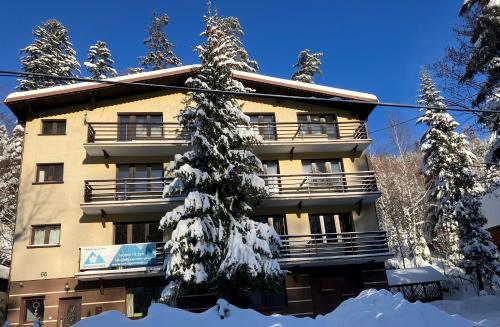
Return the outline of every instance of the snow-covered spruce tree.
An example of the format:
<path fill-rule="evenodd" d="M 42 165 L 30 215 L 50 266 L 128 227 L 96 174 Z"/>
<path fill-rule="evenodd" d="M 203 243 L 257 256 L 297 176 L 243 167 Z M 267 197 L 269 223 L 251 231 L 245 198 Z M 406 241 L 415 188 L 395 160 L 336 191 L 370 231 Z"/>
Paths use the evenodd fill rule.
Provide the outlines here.
<path fill-rule="evenodd" d="M 459 255 L 458 223 L 454 213 L 457 202 L 464 196 L 464 191 L 459 182 L 462 177 L 468 174 L 468 166 L 473 163 L 473 154 L 467 150 L 468 144 L 464 137 L 455 131 L 459 125 L 447 111 L 427 108 L 431 107 L 446 108 L 444 101 L 435 87 L 427 71 L 423 70 L 421 74 L 421 87 L 419 97 L 419 102 L 423 107 L 424 114 L 418 119 L 417 123 L 427 124 L 427 129 L 421 140 L 421 149 L 423 156 L 422 170 L 429 190 L 427 201 L 429 205 L 428 216 L 433 226 L 433 241 L 435 248 L 453 262 L 457 262 Z"/>
<path fill-rule="evenodd" d="M 484 189 L 475 183 L 473 171 L 469 171 L 468 174 L 464 174 L 459 181 L 459 186 L 463 189 L 464 195 L 458 203 L 454 214 L 458 222 L 459 229 L 460 247 L 462 256 L 458 264 L 462 268 L 476 280 L 480 290 L 484 290 L 486 285 L 496 288 L 500 288 L 500 261 L 496 246 L 492 241 L 491 235 L 484 227 L 487 221 L 481 210 L 482 200 L 484 193 Z"/>
<path fill-rule="evenodd" d="M 226 296 L 234 291 L 238 293 L 257 287 L 264 288 L 275 286 L 283 275 L 277 260 L 281 240 L 272 227 L 252 220 L 248 217 L 252 210 L 267 193 L 265 183 L 258 175 L 262 170 L 261 161 L 248 149 L 262 140 L 250 128 L 249 117 L 242 113 L 240 104 L 233 98 L 227 95 L 212 93 L 191 93 L 186 100 L 186 107 L 181 111 L 179 122 L 186 129 L 191 131 L 191 150 L 182 155 L 176 155 L 166 172 L 175 176 L 174 181 L 165 188 L 165 195 L 186 194 L 184 203 L 166 214 L 161 221 L 162 229 L 172 230 L 170 240 L 166 245 L 166 252 L 170 255 L 166 267 L 166 276 L 174 283 L 180 286 L 181 291 L 200 284 Z M 202 64 L 186 82 L 189 87 L 243 92 L 247 91 L 241 83 L 231 78 L 231 71 L 237 46 L 226 33 L 220 17 L 209 12 L 205 19 L 206 27 L 202 35 L 206 39 L 202 45 L 196 47 Z"/>
<path fill-rule="evenodd" d="M 157 14 L 153 12 L 153 20 L 151 24 L 148 28 L 148 36 L 144 41 L 144 43 L 148 48 L 146 56 L 141 58 L 141 65 L 152 70 L 158 70 L 181 65 L 181 60 L 173 53 L 174 44 L 169 41 L 164 30 L 169 21 L 169 17 L 165 14 L 157 16 Z"/>
<path fill-rule="evenodd" d="M 309 49 L 305 49 L 299 53 L 298 58 L 298 62 L 293 66 L 299 68 L 292 76 L 292 80 L 308 83 L 314 84 L 313 78 L 317 74 L 322 74 L 322 71 L 320 70 L 321 60 L 323 53 L 319 52 L 317 53 L 311 53 Z"/>
<path fill-rule="evenodd" d="M 90 46 L 87 59 L 84 63 L 84 65 L 94 79 L 103 79 L 117 76 L 117 71 L 113 67 L 114 62 L 112 58 L 110 50 L 107 47 L 106 43 L 102 41 L 97 41 L 95 45 Z"/>
<path fill-rule="evenodd" d="M 471 29 L 464 34 L 470 37 L 471 52 L 466 60 L 465 71 L 460 82 L 466 82 L 471 80 L 477 75 L 484 75 L 485 78 L 472 105 L 478 105 L 487 101 L 488 97 L 492 96 L 500 85 L 500 2 L 497 0 L 465 0 L 460 12 L 462 16 L 471 16 L 472 24 Z M 500 113 L 495 121 L 500 122 Z"/>
<path fill-rule="evenodd" d="M 36 73 L 40 73 L 68 77 L 74 77 L 79 71 L 80 66 L 76 58 L 76 54 L 69 40 L 68 32 L 64 26 L 58 21 L 54 19 L 50 19 L 37 28 L 33 32 L 35 39 L 32 44 L 20 50 L 23 55 L 20 59 L 23 72 Z M 57 80 L 35 77 L 26 77 L 19 80 L 18 90 L 24 91 L 59 85 L 71 84 L 75 81 L 67 80 Z"/>
<path fill-rule="evenodd" d="M 17 210 L 17 198 L 18 190 L 24 131 L 23 127 L 19 125 L 15 126 L 10 137 L 8 137 L 4 126 L 0 124 L 0 264 L 7 265 L 10 263 L 14 232 L 16 214 Z"/>
<path fill-rule="evenodd" d="M 233 60 L 235 61 L 234 69 L 247 72 L 256 73 L 259 69 L 258 65 L 256 61 L 250 59 L 247 51 L 242 43 L 241 38 L 244 34 L 239 21 L 237 17 L 225 17 L 221 19 L 223 28 L 226 35 L 231 38 L 233 43 L 235 47 Z"/>

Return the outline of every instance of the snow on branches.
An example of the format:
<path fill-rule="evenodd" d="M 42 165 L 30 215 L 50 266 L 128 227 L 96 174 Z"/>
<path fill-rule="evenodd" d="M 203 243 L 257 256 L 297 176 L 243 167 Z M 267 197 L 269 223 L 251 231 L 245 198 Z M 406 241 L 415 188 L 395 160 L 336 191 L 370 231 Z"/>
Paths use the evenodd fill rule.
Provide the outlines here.
<path fill-rule="evenodd" d="M 86 68 L 92 75 L 91 77 L 95 79 L 103 79 L 117 76 L 117 71 L 113 67 L 114 62 L 112 58 L 110 50 L 107 47 L 105 42 L 101 41 L 97 41 L 95 45 L 90 46 L 87 61 L 83 62 Z"/>
<path fill-rule="evenodd" d="M 165 194 L 187 194 L 184 204 L 167 213 L 161 221 L 161 228 L 171 230 L 171 240 L 166 243 L 166 250 L 170 257 L 166 269 L 167 277 L 182 284 L 202 284 L 221 292 L 228 289 L 244 291 L 250 288 L 272 286 L 283 276 L 277 260 L 280 243 L 279 237 L 271 226 L 251 220 L 248 216 L 261 199 L 267 195 L 266 185 L 258 175 L 262 170 L 261 161 L 248 149 L 262 140 L 251 130 L 249 117 L 242 113 L 240 104 L 233 98 L 224 94 L 202 93 L 191 93 L 186 100 L 186 105 L 178 118 L 184 129 L 191 131 L 191 150 L 182 155 L 177 155 L 168 168 L 168 173 L 175 176 L 173 182 L 165 188 Z M 186 82 L 187 87 L 235 91 L 248 91 L 241 83 L 231 78 L 231 69 L 240 65 L 235 61 L 239 48 L 232 34 L 228 34 L 224 20 L 216 14 L 210 14 L 205 18 L 206 28 L 202 34 L 205 38 L 204 44 L 195 47 L 202 64 Z"/>
<path fill-rule="evenodd" d="M 4 125 L 0 125 L 0 265 L 8 265 L 11 259 L 11 255 L 14 233 L 15 221 L 17 209 L 17 199 L 19 180 L 24 132 L 23 126 L 17 125 L 15 126 L 10 136 L 8 134 Z"/>
<path fill-rule="evenodd" d="M 309 49 L 305 49 L 299 53 L 298 58 L 298 62 L 293 66 L 299 69 L 291 76 L 292 80 L 308 83 L 314 84 L 313 78 L 317 74 L 322 74 L 322 71 L 320 70 L 321 60 L 323 53 L 320 52 L 316 53 L 311 53 Z"/>
<path fill-rule="evenodd" d="M 68 32 L 64 26 L 58 21 L 54 19 L 50 19 L 37 28 L 33 32 L 35 39 L 32 43 L 19 51 L 25 55 L 20 58 L 21 65 L 24 72 L 50 74 L 65 77 L 75 77 L 80 66 L 76 59 L 76 54 L 69 40 Z M 76 82 L 69 80 L 54 80 L 36 77 L 25 77 L 19 80 L 18 90 L 24 91 L 43 88 L 53 86 L 71 84 Z"/>
<path fill-rule="evenodd" d="M 148 28 L 148 36 L 144 41 L 144 43 L 148 49 L 146 56 L 141 58 L 141 65 L 146 68 L 150 68 L 152 70 L 158 70 L 177 66 L 181 66 L 181 60 L 173 53 L 174 44 L 169 41 L 164 30 L 169 21 L 169 17 L 165 14 L 159 15 L 153 12 L 153 20 L 151 24 Z"/>

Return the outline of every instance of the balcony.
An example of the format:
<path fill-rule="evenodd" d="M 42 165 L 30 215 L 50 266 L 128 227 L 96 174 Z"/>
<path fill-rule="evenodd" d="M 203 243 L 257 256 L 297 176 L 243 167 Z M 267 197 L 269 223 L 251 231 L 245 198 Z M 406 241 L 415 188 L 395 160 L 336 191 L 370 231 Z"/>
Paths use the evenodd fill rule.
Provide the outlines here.
<path fill-rule="evenodd" d="M 282 247 L 280 252 L 279 263 L 283 269 L 291 269 L 301 267 L 311 267 L 382 262 L 392 256 L 387 240 L 386 233 L 382 231 L 367 231 L 363 232 L 336 233 L 303 235 L 281 235 Z M 146 277 L 162 275 L 162 269 L 165 258 L 163 247 L 164 243 L 142 243 L 136 244 L 84 247 L 80 248 L 80 269 L 76 277 L 81 280 L 115 279 L 133 277 Z"/>
<path fill-rule="evenodd" d="M 349 122 L 321 123 L 294 122 L 288 123 L 256 123 L 251 126 L 262 136 L 263 142 L 254 149 L 255 154 L 270 153 L 309 153 L 330 152 L 351 153 L 358 156 L 372 142 L 368 137 L 365 121 L 351 121 Z M 144 124 L 132 123 L 104 122 L 93 122 L 88 124 L 87 140 L 84 146 L 88 155 L 94 157 L 104 157 L 111 156 L 115 157 L 132 156 L 164 156 L 183 152 L 183 147 L 188 150 L 190 133 L 176 123 L 148 123 Z"/>
<path fill-rule="evenodd" d="M 290 208 L 298 206 L 323 206 L 352 205 L 360 203 L 373 203 L 380 195 L 373 170 L 364 172 L 309 174 L 288 174 L 266 175 L 262 176 L 268 187 L 270 196 L 262 201 L 258 209 L 273 208 Z M 172 178 L 144 178 L 137 179 L 91 180 L 85 181 L 84 202 L 80 204 L 83 212 L 87 215 L 159 212 L 165 212 L 180 204 L 184 199 L 183 195 L 162 197 L 162 193 L 165 186 L 172 181 Z"/>

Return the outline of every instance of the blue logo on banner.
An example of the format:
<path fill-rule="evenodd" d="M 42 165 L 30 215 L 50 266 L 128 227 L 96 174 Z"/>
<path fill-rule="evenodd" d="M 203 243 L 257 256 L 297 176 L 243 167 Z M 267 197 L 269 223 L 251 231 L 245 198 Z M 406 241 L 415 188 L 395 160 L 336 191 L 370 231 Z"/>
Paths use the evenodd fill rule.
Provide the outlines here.
<path fill-rule="evenodd" d="M 92 252 L 88 257 L 84 263 L 85 265 L 89 265 L 104 264 L 105 262 L 101 255 L 98 255 L 94 252 Z"/>

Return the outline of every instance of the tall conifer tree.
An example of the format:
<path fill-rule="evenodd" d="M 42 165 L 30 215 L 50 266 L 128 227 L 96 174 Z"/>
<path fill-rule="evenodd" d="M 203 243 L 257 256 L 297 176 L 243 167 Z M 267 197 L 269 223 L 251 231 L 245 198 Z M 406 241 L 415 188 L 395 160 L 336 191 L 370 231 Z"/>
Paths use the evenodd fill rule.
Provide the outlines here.
<path fill-rule="evenodd" d="M 203 285 L 224 294 L 231 291 L 242 292 L 257 287 L 270 287 L 283 276 L 277 260 L 280 243 L 279 237 L 271 226 L 251 220 L 248 216 L 263 197 L 268 194 L 264 181 L 257 175 L 262 172 L 261 162 L 249 149 L 262 140 L 251 128 L 249 117 L 242 113 L 240 104 L 229 95 L 212 93 L 191 93 L 186 101 L 186 107 L 181 111 L 179 122 L 185 129 L 191 131 L 191 150 L 182 155 L 177 155 L 167 171 L 175 176 L 174 181 L 164 189 L 167 195 L 186 194 L 184 204 L 167 213 L 160 222 L 163 229 L 171 230 L 171 240 L 166 243 L 166 250 L 170 257 L 166 270 L 167 278 L 181 286 L 181 290 L 188 285 Z M 241 83 L 231 78 L 231 70 L 237 46 L 226 32 L 220 17 L 209 12 L 205 19 L 204 43 L 196 48 L 202 65 L 186 83 L 188 87 L 242 92 L 246 90 Z"/>
<path fill-rule="evenodd" d="M 177 66 L 181 66 L 181 60 L 173 53 L 174 44 L 168 40 L 167 36 L 164 30 L 169 21 L 169 17 L 165 14 L 159 16 L 155 13 L 153 13 L 153 20 L 151 24 L 148 28 L 148 36 L 144 41 L 144 43 L 148 49 L 146 56 L 141 59 L 141 65 L 152 70 L 158 70 Z"/>
<path fill-rule="evenodd" d="M 92 75 L 91 77 L 95 79 L 103 79 L 117 76 L 117 71 L 113 67 L 114 62 L 112 58 L 110 50 L 107 47 L 106 43 L 102 41 L 97 41 L 95 45 L 90 46 L 87 61 L 83 62 L 86 68 Z"/>
<path fill-rule="evenodd" d="M 50 19 L 37 28 L 33 32 L 35 39 L 32 44 L 20 50 L 23 55 L 20 60 L 23 72 L 38 73 L 54 75 L 65 77 L 75 77 L 80 66 L 76 59 L 76 54 L 69 40 L 68 32 L 64 26 L 58 21 L 54 19 Z M 18 90 L 24 91 L 59 85 L 71 84 L 76 82 L 69 80 L 60 80 L 35 77 L 26 77 L 19 80 Z"/>
<path fill-rule="evenodd" d="M 323 74 L 320 68 L 321 64 L 321 58 L 324 54 L 320 52 L 316 53 L 311 53 L 309 49 L 305 49 L 299 53 L 298 58 L 298 62 L 293 66 L 299 68 L 292 76 L 292 80 L 308 83 L 314 84 L 314 76 L 318 74 Z"/>

